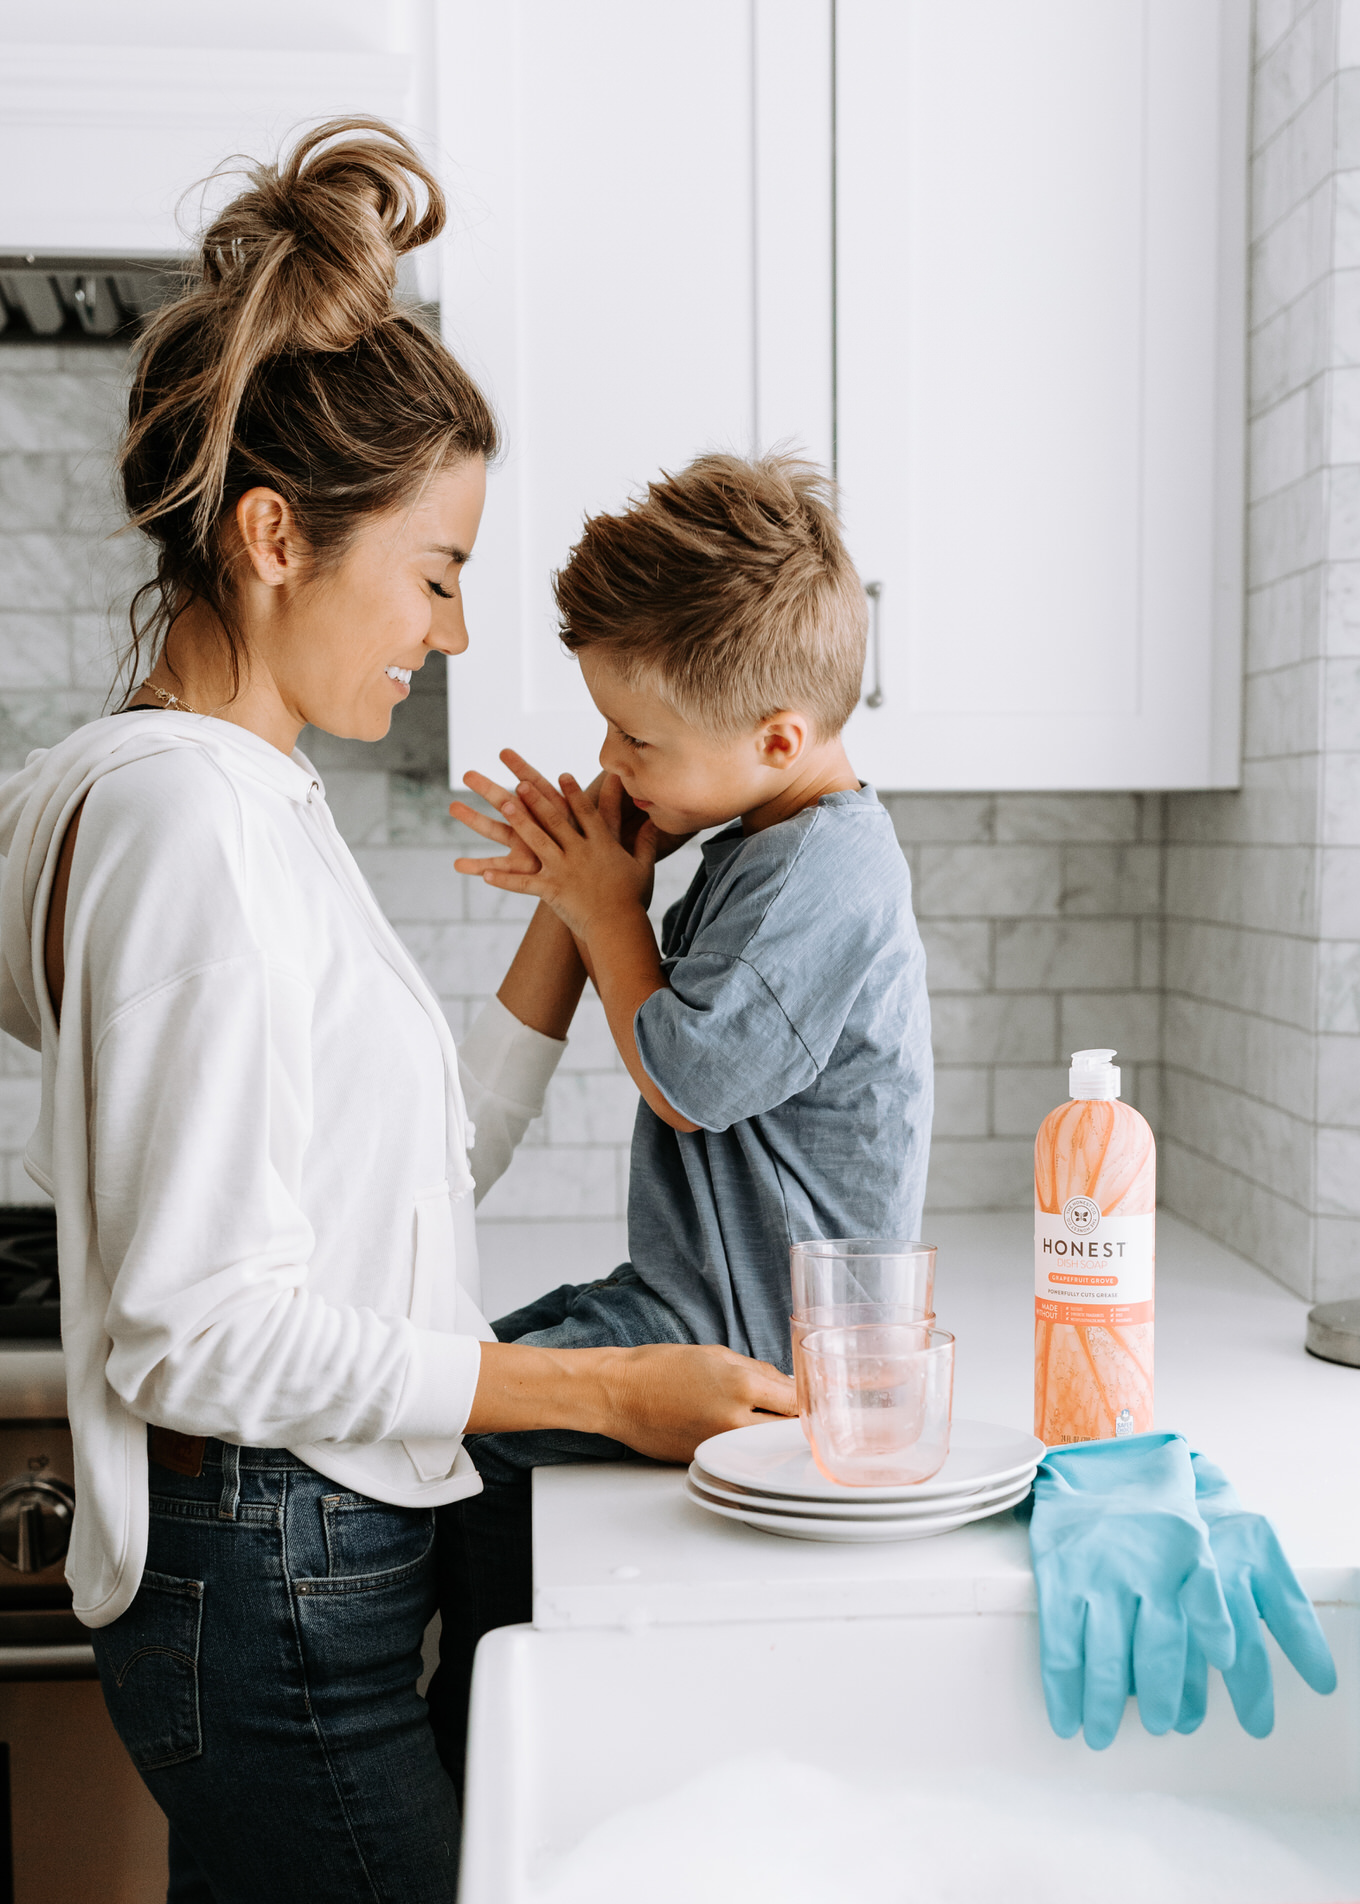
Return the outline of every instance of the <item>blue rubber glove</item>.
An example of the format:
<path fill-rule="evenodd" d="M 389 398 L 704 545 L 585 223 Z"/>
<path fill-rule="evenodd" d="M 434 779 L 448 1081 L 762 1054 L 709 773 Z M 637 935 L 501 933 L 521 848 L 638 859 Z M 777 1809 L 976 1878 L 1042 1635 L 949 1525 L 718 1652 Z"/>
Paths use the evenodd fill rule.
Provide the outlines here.
<path fill-rule="evenodd" d="M 1240 1724 L 1252 1737 L 1265 1738 L 1274 1724 L 1273 1677 L 1262 1631 L 1263 1622 L 1308 1685 L 1319 1694 L 1331 1693 L 1338 1682 L 1332 1655 L 1313 1608 L 1282 1549 L 1274 1528 L 1264 1516 L 1246 1512 L 1222 1471 L 1202 1454 L 1192 1455 L 1197 1509 L 1204 1520 L 1236 1633 L 1236 1659 L 1222 1674 Z M 1195 1731 L 1206 1715 L 1208 1662 L 1192 1638 L 1188 1653 L 1185 1692 L 1175 1729 L 1183 1734 Z"/>
<path fill-rule="evenodd" d="M 1170 1731 L 1182 1711 L 1188 1640 L 1192 1633 L 1203 1656 L 1219 1667 L 1232 1665 L 1236 1640 L 1204 1522 L 1197 1511 L 1189 1448 L 1180 1435 L 1156 1433 L 1051 1450 L 1038 1468 L 1029 1534 L 1039 1603 L 1042 1678 L 1050 1722 L 1061 1737 L 1072 1737 L 1080 1726 L 1090 1747 L 1103 1750 L 1115 1739 L 1130 1691 L 1136 1692 L 1143 1725 L 1154 1735 Z"/>

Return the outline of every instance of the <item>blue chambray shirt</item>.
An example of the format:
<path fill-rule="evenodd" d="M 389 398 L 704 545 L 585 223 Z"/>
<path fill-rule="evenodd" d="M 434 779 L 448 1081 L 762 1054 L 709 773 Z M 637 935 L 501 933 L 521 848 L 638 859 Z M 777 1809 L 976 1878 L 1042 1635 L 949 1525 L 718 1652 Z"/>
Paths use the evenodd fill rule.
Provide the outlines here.
<path fill-rule="evenodd" d="M 703 844 L 703 867 L 663 922 L 662 955 L 669 986 L 643 1002 L 633 1022 L 641 1061 L 668 1101 L 700 1130 L 680 1134 L 640 1103 L 632 1143 L 628 1224 L 630 1256 L 640 1278 L 678 1313 L 696 1336 L 790 1368 L 789 1243 L 816 1236 L 918 1236 L 927 1169 L 934 1083 L 924 953 L 912 910 L 909 872 L 886 811 L 871 787 L 829 794 L 788 820 L 746 838 L 737 824 Z"/>

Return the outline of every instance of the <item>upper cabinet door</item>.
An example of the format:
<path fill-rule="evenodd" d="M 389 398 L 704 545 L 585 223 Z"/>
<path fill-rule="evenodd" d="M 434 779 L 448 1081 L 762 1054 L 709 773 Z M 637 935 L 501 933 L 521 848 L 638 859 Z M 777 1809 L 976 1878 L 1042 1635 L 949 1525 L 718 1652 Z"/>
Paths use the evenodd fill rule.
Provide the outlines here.
<path fill-rule="evenodd" d="M 857 769 L 882 787 L 944 789 L 1228 787 L 1238 782 L 1249 0 L 838 0 L 836 38 L 837 451 L 846 527 L 865 583 L 877 583 L 878 645 L 848 740 Z"/>
<path fill-rule="evenodd" d="M 592 511 L 615 510 L 662 468 L 677 469 L 701 451 L 797 442 L 822 464 L 831 462 L 831 4 L 824 0 L 440 0 L 437 82 L 455 232 L 444 248 L 441 300 L 446 338 L 486 387 L 505 429 L 505 452 L 492 474 L 484 525 L 464 583 L 471 645 L 449 672 L 453 782 L 470 766 L 494 771 L 499 748 L 512 745 L 545 769 L 592 777 L 603 731 L 573 659 L 560 650 L 550 584 Z"/>

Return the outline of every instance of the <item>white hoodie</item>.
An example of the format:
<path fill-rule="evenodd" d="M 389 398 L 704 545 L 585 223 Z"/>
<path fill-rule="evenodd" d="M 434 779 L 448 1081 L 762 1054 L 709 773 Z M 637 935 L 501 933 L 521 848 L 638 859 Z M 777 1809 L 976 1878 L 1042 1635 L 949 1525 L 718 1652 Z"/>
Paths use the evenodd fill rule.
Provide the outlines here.
<path fill-rule="evenodd" d="M 461 1440 L 488 1331 L 480 1312 L 470 1161 L 481 1193 L 504 1171 L 565 1046 L 526 1028 L 493 999 L 465 1041 L 460 1064 L 437 1000 L 384 918 L 336 829 L 313 767 L 228 722 L 151 709 L 94 722 L 30 761 L 0 792 L 0 1026 L 42 1054 L 42 1104 L 25 1166 L 56 1203 L 69 1412 L 75 1451 L 76 1514 L 67 1568 L 78 1616 L 92 1627 L 113 1621 L 133 1600 L 145 1561 L 148 1512 L 147 1423 L 249 1445 L 283 1446 L 343 1486 L 397 1505 L 436 1505 L 481 1487 Z M 83 800 L 65 917 L 65 985 L 59 1031 L 45 983 L 44 932 L 59 846 Z"/>

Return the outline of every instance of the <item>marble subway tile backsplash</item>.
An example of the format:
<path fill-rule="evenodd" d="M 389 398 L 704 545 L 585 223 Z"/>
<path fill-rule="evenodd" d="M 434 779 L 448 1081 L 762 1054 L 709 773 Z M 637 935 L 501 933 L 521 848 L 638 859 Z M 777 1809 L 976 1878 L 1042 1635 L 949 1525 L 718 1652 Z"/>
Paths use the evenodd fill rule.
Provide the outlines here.
<path fill-rule="evenodd" d="M 1159 794 L 935 795 L 885 793 L 884 797 L 912 872 L 916 908 L 927 956 L 934 1034 L 937 1098 L 927 1210 L 1012 1208 L 1032 1201 L 1032 1151 L 1038 1122 L 1067 1095 L 1067 1059 L 1076 1047 L 1106 1044 L 1119 1048 L 1125 1095 L 1157 1121 L 1161 1002 L 1160 946 L 1156 930 L 1161 902 L 1165 800 Z"/>

